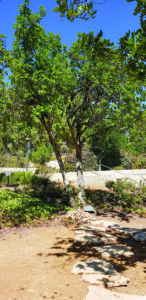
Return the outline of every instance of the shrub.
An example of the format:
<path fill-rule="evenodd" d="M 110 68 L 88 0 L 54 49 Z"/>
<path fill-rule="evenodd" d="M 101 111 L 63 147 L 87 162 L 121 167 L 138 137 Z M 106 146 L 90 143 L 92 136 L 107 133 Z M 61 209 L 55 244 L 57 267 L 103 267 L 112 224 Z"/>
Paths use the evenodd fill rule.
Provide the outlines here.
<path fill-rule="evenodd" d="M 69 163 L 65 162 L 67 163 L 64 163 L 64 167 L 66 172 L 76 172 L 76 168 L 73 164 Z"/>
<path fill-rule="evenodd" d="M 30 172 L 27 172 L 19 171 L 17 172 L 12 172 L 9 179 L 9 183 L 12 184 L 19 184 L 17 185 L 21 184 L 23 185 L 27 184 L 31 184 L 33 179 L 33 178 L 37 177 Z M 7 184 L 8 180 L 6 174 L 4 173 L 2 173 L 0 177 L 0 183 L 2 183 Z"/>
<path fill-rule="evenodd" d="M 34 163 L 38 163 L 42 165 L 44 165 L 46 161 L 47 163 L 50 159 L 52 153 L 52 149 L 47 147 L 45 144 L 42 144 L 42 145 L 38 147 L 36 151 L 31 151 L 30 156 L 30 160 Z"/>
<path fill-rule="evenodd" d="M 132 169 L 132 164 L 135 162 L 136 158 L 136 157 L 129 153 L 124 151 L 121 151 L 121 164 L 124 170 L 125 169 Z"/>
<path fill-rule="evenodd" d="M 37 167 L 37 171 L 36 169 L 35 174 L 45 176 L 47 176 L 48 174 L 57 173 L 58 171 L 59 170 L 46 166 L 43 165 L 43 166 L 40 165 L 38 169 Z"/>
<path fill-rule="evenodd" d="M 20 157 L 19 163 L 18 162 L 18 158 L 15 156 L 8 154 L 0 154 L 0 167 L 18 167 L 18 164 L 19 164 L 19 167 L 23 167 L 22 168 L 26 166 L 26 158 L 22 157 Z"/>
<path fill-rule="evenodd" d="M 114 167 L 114 170 L 124 170 L 124 168 L 121 164 L 121 166 Z"/>
<path fill-rule="evenodd" d="M 41 219 L 46 220 L 50 219 L 51 215 L 59 211 L 60 210 L 67 210 L 70 208 L 59 205 L 51 205 L 47 202 L 45 202 L 40 199 L 36 197 L 32 197 L 31 193 L 25 191 L 25 192 L 21 191 L 17 191 L 17 193 L 9 190 L 3 190 L 1 191 L 0 192 L 0 226 L 7 225 L 12 226 L 16 225 L 20 225 L 28 223 L 29 224 L 33 221 Z"/>
<path fill-rule="evenodd" d="M 132 164 L 132 169 L 146 169 L 146 158 L 138 158 L 137 161 Z"/>
<path fill-rule="evenodd" d="M 144 206 L 146 194 L 146 188 L 143 184 L 139 184 L 137 187 L 134 183 L 132 183 L 126 180 L 118 179 L 116 182 L 112 183 L 112 187 L 114 192 L 115 192 L 115 196 L 114 196 L 118 206 L 119 204 L 124 210 L 129 211 L 135 212 L 139 207 L 139 209 L 142 208 Z"/>

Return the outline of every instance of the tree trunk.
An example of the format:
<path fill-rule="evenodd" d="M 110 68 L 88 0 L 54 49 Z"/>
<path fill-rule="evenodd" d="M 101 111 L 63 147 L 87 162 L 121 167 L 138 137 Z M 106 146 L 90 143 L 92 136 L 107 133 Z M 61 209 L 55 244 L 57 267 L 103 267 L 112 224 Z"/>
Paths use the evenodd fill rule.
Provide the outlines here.
<path fill-rule="evenodd" d="M 10 154 L 11 154 L 11 152 L 7 144 L 7 142 L 4 137 L 2 139 L 3 145 L 5 149 L 6 152 Z"/>
<path fill-rule="evenodd" d="M 101 158 L 98 162 L 98 171 L 101 171 Z"/>
<path fill-rule="evenodd" d="M 49 138 L 49 140 L 52 146 L 56 156 L 56 158 L 58 162 L 62 176 L 64 185 L 65 187 L 65 189 L 69 198 L 69 205 L 70 203 L 71 207 L 76 208 L 76 206 L 77 206 L 75 201 L 71 194 L 71 190 L 67 176 L 67 175 L 64 168 L 64 164 L 62 160 L 60 150 L 59 152 L 58 147 L 57 145 L 54 137 L 51 130 L 48 127 L 45 121 L 41 119 L 41 122 L 44 126 L 48 134 Z"/>
<path fill-rule="evenodd" d="M 54 136 L 52 140 L 52 136 L 51 135 L 50 141 L 52 145 L 54 151 L 59 165 L 63 180 L 64 186 L 69 198 L 69 202 L 71 206 L 71 207 L 76 208 L 76 203 L 74 199 L 71 194 L 71 189 L 69 185 L 69 181 L 68 180 L 67 175 L 64 168 L 64 164 L 62 160 L 60 151 L 58 150 L 57 145 L 54 139 Z"/>
<path fill-rule="evenodd" d="M 76 148 L 76 159 L 77 163 L 76 161 L 77 177 L 77 181 L 78 187 L 80 190 L 78 196 L 79 201 L 83 204 L 81 205 L 85 205 L 84 194 L 83 196 L 84 190 L 84 179 L 82 165 L 82 146 L 80 145 L 79 144 Z"/>

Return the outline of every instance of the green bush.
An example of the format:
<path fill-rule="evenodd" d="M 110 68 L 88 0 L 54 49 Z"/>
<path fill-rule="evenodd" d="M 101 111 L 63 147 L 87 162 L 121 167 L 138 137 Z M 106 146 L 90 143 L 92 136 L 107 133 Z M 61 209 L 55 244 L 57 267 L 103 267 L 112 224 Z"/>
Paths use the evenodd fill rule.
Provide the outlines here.
<path fill-rule="evenodd" d="M 40 165 L 35 172 L 36 176 L 37 175 L 47 176 L 49 174 L 56 173 L 59 171 L 57 169 L 49 167 L 50 166 L 43 166 L 45 165 L 42 166 Z"/>
<path fill-rule="evenodd" d="M 11 167 L 16 168 L 18 167 L 18 163 L 19 165 L 19 167 L 24 168 L 22 167 L 26 167 L 26 158 L 20 157 L 19 163 L 18 162 L 18 158 L 15 156 L 8 154 L 0 154 L 0 167 Z"/>
<path fill-rule="evenodd" d="M 137 161 L 132 164 L 132 169 L 146 169 L 146 158 L 138 158 Z"/>
<path fill-rule="evenodd" d="M 64 163 L 64 167 L 66 172 L 76 172 L 76 168 L 73 164 L 69 163 Z"/>
<path fill-rule="evenodd" d="M 22 185 L 26 184 L 30 184 L 32 179 L 34 175 L 30 172 L 27 172 L 20 171 L 16 172 L 12 172 L 9 178 L 9 184 L 22 184 Z M 7 184 L 8 180 L 8 179 L 5 173 L 1 173 L 4 174 L 0 176 L 0 183 L 2 183 Z"/>
<path fill-rule="evenodd" d="M 34 163 L 38 163 L 42 165 L 43 165 L 50 160 L 52 152 L 52 150 L 49 146 L 48 148 L 45 144 L 42 144 L 42 145 L 38 147 L 36 151 L 31 151 L 30 156 L 29 155 L 30 160 Z"/>
<path fill-rule="evenodd" d="M 139 184 L 138 186 L 126 180 L 118 179 L 116 182 L 112 183 L 112 188 L 115 194 L 114 197 L 117 203 L 117 205 L 121 206 L 124 210 L 133 212 L 137 211 L 137 209 L 143 208 L 146 200 L 146 188 L 143 184 Z"/>
<path fill-rule="evenodd" d="M 114 167 L 114 170 L 124 170 L 124 168 L 121 164 L 121 166 Z"/>
<path fill-rule="evenodd" d="M 59 211 L 60 210 L 66 210 L 70 209 L 69 207 L 65 207 L 58 204 L 52 205 L 49 204 L 49 202 L 42 201 L 42 200 L 36 197 L 32 197 L 32 194 L 28 192 L 24 191 L 20 191 L 20 190 L 16 192 L 5 189 L 0 191 L 0 226 L 7 225 L 11 226 L 18 225 L 27 224 L 25 223 L 31 224 L 32 221 L 38 220 L 43 219 L 41 220 L 46 220 L 50 219 L 51 215 Z"/>

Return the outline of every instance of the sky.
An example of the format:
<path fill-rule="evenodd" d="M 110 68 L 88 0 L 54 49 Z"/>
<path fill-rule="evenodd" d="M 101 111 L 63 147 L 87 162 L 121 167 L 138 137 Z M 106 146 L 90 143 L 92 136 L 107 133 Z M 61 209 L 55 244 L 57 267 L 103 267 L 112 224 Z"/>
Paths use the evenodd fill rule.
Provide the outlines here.
<path fill-rule="evenodd" d="M 69 47 L 72 42 L 76 41 L 78 32 L 84 32 L 88 33 L 92 30 L 96 35 L 101 29 L 103 32 L 103 37 L 110 40 L 116 44 L 117 44 L 120 37 L 124 36 L 127 31 L 129 30 L 133 31 L 138 29 L 140 27 L 139 20 L 139 16 L 134 16 L 133 13 L 134 9 L 136 6 L 136 1 L 129 3 L 124 0 L 109 0 L 105 3 L 101 5 L 96 4 L 97 14 L 95 19 L 91 19 L 87 21 L 77 19 L 72 23 L 65 18 L 61 18 L 58 13 L 53 12 L 53 8 L 57 6 L 55 0 L 30 0 L 30 7 L 35 13 L 38 12 L 39 6 L 42 5 L 46 8 L 47 15 L 41 23 L 47 32 L 60 33 L 62 43 L 67 45 Z M 0 34 L 6 35 L 6 49 L 12 49 L 12 45 L 14 37 L 14 31 L 13 26 L 15 22 L 15 19 L 18 13 L 18 6 L 23 4 L 25 0 L 0 0 Z M 100 0 L 101 3 L 104 0 Z"/>

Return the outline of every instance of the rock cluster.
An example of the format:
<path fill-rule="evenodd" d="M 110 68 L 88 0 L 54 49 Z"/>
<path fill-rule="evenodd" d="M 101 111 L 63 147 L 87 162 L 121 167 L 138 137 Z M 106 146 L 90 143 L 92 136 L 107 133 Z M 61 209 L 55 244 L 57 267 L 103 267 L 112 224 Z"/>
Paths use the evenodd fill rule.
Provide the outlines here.
<path fill-rule="evenodd" d="M 93 215 L 89 213 L 85 213 L 82 209 L 78 209 L 77 211 L 68 211 L 66 215 L 66 217 L 71 219 L 73 223 L 78 224 L 87 224 L 87 223 L 95 221 L 96 219 L 95 215 Z"/>
<path fill-rule="evenodd" d="M 125 300 L 146 300 L 146 296 L 122 295 L 123 294 L 114 293 L 106 289 L 108 288 L 120 286 L 126 286 L 130 280 L 119 273 L 117 271 L 107 259 L 114 259 L 123 256 L 130 259 L 134 254 L 129 248 L 122 246 L 117 245 L 117 239 L 115 233 L 120 233 L 128 236 L 128 235 L 136 241 L 146 241 L 146 233 L 136 228 L 122 227 L 118 223 L 101 220 L 98 220 L 96 216 L 88 213 L 83 212 L 81 209 L 75 212 L 71 211 L 67 214 L 72 220 L 74 223 L 77 219 L 78 228 L 74 231 L 76 232 L 75 241 L 84 244 L 88 244 L 94 250 L 93 252 L 99 254 L 100 259 L 91 259 L 84 262 L 80 260 L 73 268 L 72 273 L 80 275 L 82 280 L 87 282 L 92 286 L 89 286 L 89 292 L 85 300 L 109 299 L 114 300 L 118 299 Z"/>

